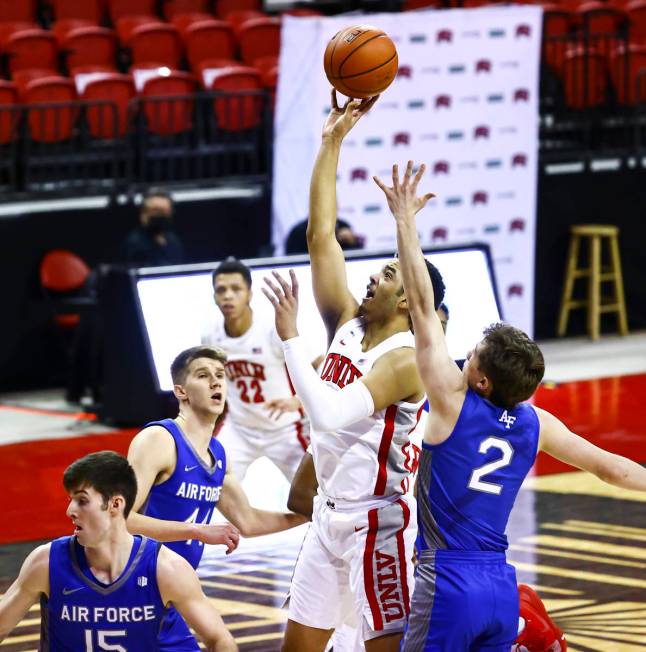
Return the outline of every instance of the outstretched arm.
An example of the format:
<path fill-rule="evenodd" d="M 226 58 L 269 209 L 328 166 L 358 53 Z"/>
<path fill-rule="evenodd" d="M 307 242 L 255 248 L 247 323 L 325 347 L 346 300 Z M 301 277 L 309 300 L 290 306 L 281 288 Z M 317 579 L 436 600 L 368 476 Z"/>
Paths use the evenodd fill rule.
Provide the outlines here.
<path fill-rule="evenodd" d="M 415 216 L 434 195 L 430 193 L 417 197 L 417 188 L 426 168 L 422 163 L 413 179 L 413 162 L 409 160 L 403 181 L 399 180 L 398 166 L 393 164 L 392 177 L 393 187 L 388 187 L 376 176 L 374 180 L 386 196 L 389 207 L 396 221 L 398 249 L 405 294 L 414 329 L 417 363 L 431 406 L 437 409 L 453 398 L 453 394 L 462 388 L 462 376 L 449 355 L 442 325 L 434 306 L 434 292 L 419 241 Z"/>
<path fill-rule="evenodd" d="M 29 610 L 39 599 L 42 594 L 49 595 L 49 555 L 50 545 L 46 544 L 38 547 L 27 557 L 23 564 L 18 577 L 0 599 L 0 642 L 2 642 L 20 622 Z"/>
<path fill-rule="evenodd" d="M 337 216 L 336 193 L 336 177 L 341 144 L 343 139 L 361 117 L 372 107 L 377 97 L 362 102 L 348 101 L 341 109 L 337 103 L 336 92 L 332 89 L 332 108 L 324 127 L 321 146 L 313 170 L 310 188 L 310 211 L 307 230 L 308 250 L 311 262 L 313 290 L 317 306 L 325 324 L 330 341 L 340 325 L 355 316 L 359 305 L 348 289 L 343 251 L 336 239 L 335 230 Z"/>
<path fill-rule="evenodd" d="M 570 431 L 557 417 L 542 409 L 535 407 L 540 423 L 540 449 L 554 457 L 568 464 L 589 472 L 605 482 L 626 489 L 646 491 L 646 469 L 637 463 L 622 456 L 614 454 L 596 446 L 585 439 Z"/>

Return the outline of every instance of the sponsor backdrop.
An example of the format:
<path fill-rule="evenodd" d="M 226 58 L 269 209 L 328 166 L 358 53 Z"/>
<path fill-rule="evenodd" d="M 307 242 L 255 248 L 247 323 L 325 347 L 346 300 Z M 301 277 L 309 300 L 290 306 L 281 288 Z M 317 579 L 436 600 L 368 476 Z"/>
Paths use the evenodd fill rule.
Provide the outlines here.
<path fill-rule="evenodd" d="M 273 240 L 279 253 L 292 226 L 307 217 L 309 179 L 320 140 L 321 127 L 330 107 L 330 88 L 323 70 L 323 53 L 330 38 L 340 29 L 361 21 L 384 29 L 395 41 L 399 55 L 399 75 L 372 110 L 348 136 L 343 145 L 338 174 L 338 213 L 366 238 L 367 248 L 396 248 L 394 224 L 380 190 L 371 179 L 374 174 L 388 181 L 394 161 L 403 169 L 408 158 L 429 167 L 421 189 L 438 195 L 417 218 L 423 246 L 485 241 L 491 246 L 504 318 L 532 334 L 538 134 L 538 92 L 541 7 L 515 6 L 509 7 L 316 18 L 284 17 L 275 130 Z"/>

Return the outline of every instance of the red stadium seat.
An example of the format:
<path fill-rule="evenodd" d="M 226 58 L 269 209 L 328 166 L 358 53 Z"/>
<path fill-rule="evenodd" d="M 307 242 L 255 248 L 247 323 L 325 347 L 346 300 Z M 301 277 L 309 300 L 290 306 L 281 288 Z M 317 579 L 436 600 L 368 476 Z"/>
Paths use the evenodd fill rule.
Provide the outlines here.
<path fill-rule="evenodd" d="M 86 85 L 81 95 L 81 99 L 89 101 L 109 100 L 115 103 L 117 108 L 116 123 L 114 112 L 106 106 L 87 107 L 86 114 L 90 133 L 94 138 L 103 139 L 110 139 L 123 137 L 127 133 L 128 123 L 128 107 L 130 100 L 136 95 L 134 84 L 131 76 L 114 73 L 107 73 L 103 75 L 99 74 Z"/>
<path fill-rule="evenodd" d="M 279 71 L 279 66 L 277 65 L 272 68 L 269 68 L 261 72 L 261 82 L 264 88 L 268 90 L 269 96 L 270 106 L 273 112 L 275 107 L 276 93 Z"/>
<path fill-rule="evenodd" d="M 126 44 L 132 33 L 136 28 L 145 25 L 155 25 L 164 24 L 158 18 L 144 15 L 133 15 L 120 18 L 116 23 L 115 28 L 120 44 Z"/>
<path fill-rule="evenodd" d="M 116 37 L 113 31 L 105 28 L 97 27 L 82 27 L 74 30 L 66 35 L 60 46 L 65 54 L 67 66 L 69 70 L 83 66 L 92 65 L 114 67 L 116 51 Z"/>
<path fill-rule="evenodd" d="M 195 78 L 186 72 L 174 71 L 167 75 L 154 77 L 145 82 L 143 89 L 141 93 L 143 110 L 148 130 L 152 134 L 160 136 L 170 136 L 191 130 L 193 125 Z M 165 98 L 156 100 L 153 98 Z"/>
<path fill-rule="evenodd" d="M 237 35 L 241 26 L 248 21 L 266 17 L 266 15 L 261 12 L 253 10 L 237 10 L 228 13 L 225 19 L 231 26 L 235 34 Z"/>
<path fill-rule="evenodd" d="M 235 59 L 236 46 L 234 36 L 230 26 L 226 22 L 213 20 L 196 23 L 187 27 L 184 33 L 184 40 L 188 62 L 191 69 L 197 71 L 201 62 L 210 59 Z"/>
<path fill-rule="evenodd" d="M 18 22 L 33 23 L 36 18 L 36 0 L 0 0 L 0 22 Z"/>
<path fill-rule="evenodd" d="M 221 129 L 228 131 L 238 131 L 252 128 L 260 124 L 262 117 L 262 96 L 255 94 L 244 94 L 245 91 L 258 91 L 262 89 L 262 84 L 259 72 L 253 68 L 244 66 L 237 66 L 228 68 L 222 68 L 211 81 L 209 89 L 213 91 L 225 91 L 231 94 L 214 99 L 214 108 L 217 125 Z M 236 92 L 243 92 L 237 96 Z"/>
<path fill-rule="evenodd" d="M 253 65 L 257 58 L 268 56 L 278 56 L 280 51 L 280 33 L 281 29 L 280 20 L 275 18 L 259 18 L 245 23 L 239 28 L 238 37 L 242 61 L 248 65 Z"/>
<path fill-rule="evenodd" d="M 56 70 L 58 66 L 56 42 L 54 35 L 50 32 L 38 29 L 33 29 L 14 33 L 8 38 L 5 51 L 8 56 L 8 64 L 9 70 L 12 74 L 16 71 L 32 68 L 43 68 Z"/>
<path fill-rule="evenodd" d="M 113 25 L 116 25 L 119 20 L 125 17 L 132 16 L 151 16 L 157 18 L 156 9 L 156 0 L 107 0 L 108 12 Z"/>
<path fill-rule="evenodd" d="M 76 29 L 84 27 L 97 27 L 95 22 L 84 19 L 61 19 L 52 25 L 52 30 L 60 47 L 61 43 L 70 32 Z"/>
<path fill-rule="evenodd" d="M 218 22 L 212 15 L 204 13 L 194 12 L 178 14 L 176 13 L 170 21 L 177 29 L 183 39 L 184 38 L 186 29 L 190 26 L 198 22 L 213 21 Z"/>
<path fill-rule="evenodd" d="M 287 15 L 299 17 L 308 17 L 319 16 L 323 15 L 319 11 L 314 9 L 295 7 L 281 12 L 281 15 Z"/>
<path fill-rule="evenodd" d="M 32 140 L 44 143 L 53 143 L 70 139 L 78 114 L 78 108 L 73 106 L 54 106 L 41 109 L 28 109 L 28 121 Z M 22 101 L 27 104 L 38 104 L 67 103 L 76 100 L 77 96 L 74 83 L 71 79 L 60 77 L 46 77 L 28 82 L 22 94 Z"/>
<path fill-rule="evenodd" d="M 18 103 L 18 92 L 15 84 L 4 80 L 0 80 L 0 145 L 5 145 L 16 140 L 17 136 L 19 117 L 17 111 L 12 111 L 10 107 Z"/>
<path fill-rule="evenodd" d="M 193 12 L 200 13 L 208 13 L 209 9 L 209 0 L 163 0 L 162 5 L 163 9 L 163 13 L 167 20 L 171 20 L 175 16 L 179 14 L 184 14 Z"/>
<path fill-rule="evenodd" d="M 221 71 L 221 69 L 234 67 L 237 68 L 241 66 L 240 61 L 233 59 L 210 59 L 201 62 L 198 68 L 198 80 L 204 89 L 209 89 L 212 81 Z"/>
<path fill-rule="evenodd" d="M 258 70 L 262 79 L 264 76 L 267 72 L 276 68 L 279 64 L 279 60 L 277 56 L 273 55 L 267 55 L 269 56 L 258 57 L 254 62 L 253 67 Z"/>
<path fill-rule="evenodd" d="M 14 72 L 12 77 L 17 89 L 19 97 L 22 98 L 23 92 L 28 83 L 36 79 L 40 79 L 48 77 L 58 77 L 58 71 L 52 69 L 30 68 L 29 69 L 19 70 Z"/>
<path fill-rule="evenodd" d="M 56 21 L 63 19 L 85 19 L 98 24 L 102 18 L 104 11 L 104 5 L 102 0 L 50 0 L 54 15 Z"/>
<path fill-rule="evenodd" d="M 570 108 L 579 110 L 599 106 L 605 102 L 608 83 L 608 73 L 606 59 L 603 54 L 595 50 L 578 47 L 566 52 L 563 63 L 563 76 L 566 105 Z"/>
<path fill-rule="evenodd" d="M 636 44 L 646 44 L 646 0 L 634 0 L 626 6 L 626 10 L 630 23 L 630 41 Z"/>
<path fill-rule="evenodd" d="M 9 22 L 0 22 L 0 50 L 4 50 L 6 46 L 9 37 L 13 34 L 21 31 L 39 29 L 38 24 L 21 21 L 11 21 Z"/>
<path fill-rule="evenodd" d="M 619 103 L 623 105 L 633 105 L 646 99 L 646 46 L 631 44 L 627 50 L 622 47 L 616 49 L 613 53 L 610 62 L 610 76 Z"/>
<path fill-rule="evenodd" d="M 216 0 L 215 9 L 215 14 L 220 18 L 226 18 L 231 12 L 245 10 L 252 10 L 258 12 L 262 12 L 262 4 L 261 0 Z"/>
<path fill-rule="evenodd" d="M 573 16 L 570 11 L 562 10 L 556 10 L 551 8 L 543 12 L 543 54 L 544 60 L 558 75 L 561 72 L 565 53 L 570 46 L 574 21 Z"/>
<path fill-rule="evenodd" d="M 142 25 L 135 28 L 126 42 L 131 52 L 132 62 L 136 64 L 151 61 L 160 62 L 172 68 L 177 68 L 181 62 L 182 50 L 178 32 L 173 25 L 158 23 L 160 24 Z"/>
<path fill-rule="evenodd" d="M 617 32 L 625 25 L 627 18 L 626 14 L 622 11 L 604 3 L 593 0 L 579 5 L 575 12 L 575 17 L 579 19 L 587 30 L 589 34 L 612 34 Z"/>

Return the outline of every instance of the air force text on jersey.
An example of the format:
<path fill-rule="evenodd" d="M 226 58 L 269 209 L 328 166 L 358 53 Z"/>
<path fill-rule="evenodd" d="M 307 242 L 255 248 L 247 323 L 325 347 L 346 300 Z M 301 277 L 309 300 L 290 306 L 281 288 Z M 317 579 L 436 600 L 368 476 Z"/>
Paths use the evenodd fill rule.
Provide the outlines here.
<path fill-rule="evenodd" d="M 133 623 L 153 620 L 158 617 L 155 610 L 155 605 L 125 606 L 117 606 L 113 607 L 72 605 L 63 604 L 61 607 L 60 621 L 92 623 L 95 624 L 118 623 Z"/>
<path fill-rule="evenodd" d="M 212 502 L 216 502 L 219 500 L 222 487 L 220 486 L 210 486 L 182 481 L 176 492 L 176 496 L 184 498 L 188 500 L 195 500 Z"/>

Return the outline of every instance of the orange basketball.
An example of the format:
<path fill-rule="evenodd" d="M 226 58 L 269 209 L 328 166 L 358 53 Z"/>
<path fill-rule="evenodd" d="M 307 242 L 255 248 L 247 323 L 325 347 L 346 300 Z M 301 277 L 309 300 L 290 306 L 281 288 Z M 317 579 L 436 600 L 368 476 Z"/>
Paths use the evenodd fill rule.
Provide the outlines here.
<path fill-rule="evenodd" d="M 395 45 L 388 35 L 382 30 L 369 25 L 356 25 L 342 30 L 333 37 L 327 46 L 324 57 L 325 72 L 330 83 L 341 93 L 349 97 L 364 99 L 382 93 L 391 83 L 397 74 L 398 66 L 398 57 Z"/>

